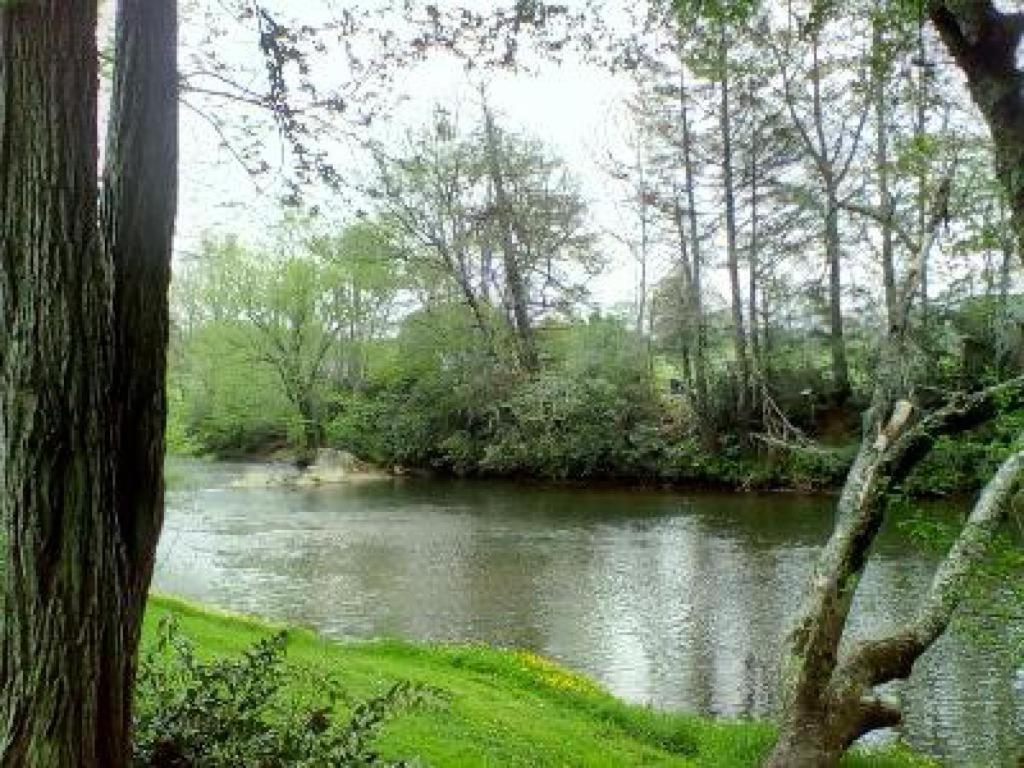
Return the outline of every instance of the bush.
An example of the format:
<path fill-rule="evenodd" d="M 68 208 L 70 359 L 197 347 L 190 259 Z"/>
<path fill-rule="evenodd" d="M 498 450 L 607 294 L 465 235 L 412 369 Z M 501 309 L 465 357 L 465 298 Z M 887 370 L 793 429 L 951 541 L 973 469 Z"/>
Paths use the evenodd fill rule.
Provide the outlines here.
<path fill-rule="evenodd" d="M 643 393 L 638 396 L 619 382 L 602 377 L 569 377 L 564 372 L 538 375 L 524 383 L 504 405 L 502 421 L 483 461 L 483 469 L 500 474 L 523 474 L 562 479 L 622 475 L 644 469 L 632 465 L 649 451 L 650 435 L 645 428 L 650 418 L 644 406 L 650 403 L 650 396 Z"/>
<path fill-rule="evenodd" d="M 384 761 L 375 751 L 374 744 L 382 726 L 395 715 L 426 702 L 434 695 L 430 689 L 405 682 L 397 683 L 381 695 L 355 704 L 349 703 L 339 683 L 328 675 L 316 675 L 285 663 L 286 632 L 260 640 L 238 657 L 200 661 L 191 642 L 180 634 L 176 620 L 166 617 L 160 622 L 156 643 L 140 657 L 136 695 L 134 763 L 141 768 L 324 768 L 336 766 L 401 766 L 409 763 Z M 347 709 L 347 719 L 337 716 Z"/>

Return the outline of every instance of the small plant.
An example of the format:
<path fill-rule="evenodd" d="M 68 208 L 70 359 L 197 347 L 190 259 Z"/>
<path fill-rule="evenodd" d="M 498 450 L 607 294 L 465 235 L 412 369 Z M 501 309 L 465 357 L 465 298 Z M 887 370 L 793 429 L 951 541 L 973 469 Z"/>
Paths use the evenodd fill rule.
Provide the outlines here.
<path fill-rule="evenodd" d="M 160 620 L 156 641 L 140 658 L 136 696 L 134 760 L 140 768 L 329 768 L 340 766 L 407 766 L 413 763 L 383 760 L 374 748 L 381 729 L 390 718 L 435 699 L 438 693 L 427 687 L 407 682 L 396 683 L 383 694 L 357 703 L 351 702 L 336 679 L 285 663 L 286 632 L 259 640 L 237 657 L 200 660 L 191 641 L 182 635 L 176 620 L 169 616 Z"/>

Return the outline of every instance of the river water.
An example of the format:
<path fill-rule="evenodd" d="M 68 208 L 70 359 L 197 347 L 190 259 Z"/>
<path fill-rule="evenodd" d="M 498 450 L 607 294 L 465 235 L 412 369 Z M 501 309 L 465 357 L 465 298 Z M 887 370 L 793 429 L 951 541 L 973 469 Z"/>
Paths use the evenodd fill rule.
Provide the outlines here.
<path fill-rule="evenodd" d="M 657 707 L 733 717 L 771 716 L 775 702 L 775 674 L 781 639 L 798 604 L 818 547 L 827 539 L 832 523 L 831 500 L 820 497 L 527 487 L 505 483 L 383 480 L 305 489 L 245 489 L 232 486 L 252 466 L 174 461 L 164 536 L 158 554 L 154 588 L 232 609 L 305 625 L 337 638 L 392 636 L 424 641 L 476 641 L 537 651 L 598 679 L 618 696 Z M 900 734 L 911 744 L 955 766 L 1015 766 L 1024 753 L 1024 665 L 1017 641 L 1021 627 L 1001 623 L 978 639 L 974 630 L 955 628 L 921 659 L 911 679 L 896 689 L 905 702 L 906 720 Z M 850 630 L 854 637 L 880 631 L 909 618 L 934 568 L 937 556 L 916 545 L 903 527 L 891 525 L 884 531 L 858 593 Z M 928 513 L 952 521 L 961 511 L 934 506 Z"/>

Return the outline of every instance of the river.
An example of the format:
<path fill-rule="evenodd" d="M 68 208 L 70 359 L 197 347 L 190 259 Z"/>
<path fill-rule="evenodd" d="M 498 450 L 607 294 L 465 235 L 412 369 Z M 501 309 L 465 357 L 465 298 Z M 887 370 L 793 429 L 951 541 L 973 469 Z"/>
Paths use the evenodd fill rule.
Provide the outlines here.
<path fill-rule="evenodd" d="M 164 535 L 158 553 L 154 588 L 232 609 L 305 625 L 337 638 L 401 637 L 419 641 L 476 641 L 537 651 L 596 678 L 622 698 L 662 708 L 733 717 L 770 717 L 775 703 L 775 668 L 788 618 L 796 611 L 818 547 L 827 539 L 832 523 L 831 500 L 821 497 L 538 487 L 499 483 L 394 479 L 301 489 L 232 487 L 249 465 L 174 460 Z M 915 747 L 957 766 L 1015 766 L 1024 749 L 1024 669 L 1012 628 L 1004 625 L 979 640 L 966 628 L 955 628 L 922 658 L 910 680 L 897 688 L 907 707 L 902 736 Z M 934 568 L 937 556 L 916 545 L 903 527 L 893 524 L 884 530 L 856 598 L 851 636 L 880 631 L 909 617 Z M 961 511 L 936 505 L 928 513 L 951 521 Z"/>

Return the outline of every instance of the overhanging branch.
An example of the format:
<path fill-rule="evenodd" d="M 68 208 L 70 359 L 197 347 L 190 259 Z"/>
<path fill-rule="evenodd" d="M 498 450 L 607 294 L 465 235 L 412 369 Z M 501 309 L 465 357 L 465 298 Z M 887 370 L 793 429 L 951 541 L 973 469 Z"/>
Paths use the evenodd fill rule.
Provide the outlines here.
<path fill-rule="evenodd" d="M 835 679 L 842 686 L 852 679 L 867 687 L 908 677 L 916 660 L 944 632 L 963 596 L 968 581 L 987 552 L 1002 522 L 1006 520 L 1011 498 L 1020 489 L 1024 473 L 1024 450 L 1019 450 L 1004 461 L 982 492 L 959 536 L 935 574 L 928 594 L 914 621 L 903 629 L 887 637 L 863 643 L 856 647 L 838 667 Z"/>

